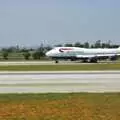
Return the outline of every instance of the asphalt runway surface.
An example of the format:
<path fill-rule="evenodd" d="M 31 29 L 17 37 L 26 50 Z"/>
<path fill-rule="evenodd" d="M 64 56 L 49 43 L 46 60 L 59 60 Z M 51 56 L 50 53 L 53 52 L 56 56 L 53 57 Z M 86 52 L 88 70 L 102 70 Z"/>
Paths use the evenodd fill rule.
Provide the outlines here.
<path fill-rule="evenodd" d="M 49 71 L 43 72 L 36 71 L 26 72 L 22 71 L 20 72 L 0 72 L 0 93 L 63 93 L 82 92 L 120 92 L 120 71 L 65 71 L 59 72 L 61 71 L 54 72 L 56 71 L 50 72 Z"/>
<path fill-rule="evenodd" d="M 15 65 L 55 65 L 55 63 L 56 65 L 55 61 L 0 61 L 0 66 L 4 66 Z M 112 63 L 110 64 L 114 63 L 112 64 L 116 63 L 120 63 L 120 61 L 100 61 L 97 63 L 83 63 L 79 61 L 58 61 L 60 62 L 56 64 L 58 65 L 65 65 L 63 64 L 67 65 L 71 65 L 84 64 L 103 64 Z"/>

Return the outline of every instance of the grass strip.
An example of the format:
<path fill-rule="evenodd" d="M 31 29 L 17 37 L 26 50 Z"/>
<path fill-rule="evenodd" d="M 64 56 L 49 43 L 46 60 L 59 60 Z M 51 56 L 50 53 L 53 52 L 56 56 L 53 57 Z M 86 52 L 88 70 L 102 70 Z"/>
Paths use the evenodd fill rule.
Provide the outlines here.
<path fill-rule="evenodd" d="M 105 64 L 81 64 L 65 65 L 56 65 L 58 64 L 54 65 L 14 65 L 4 66 L 0 66 L 0 71 L 74 71 L 75 69 L 75 71 L 79 70 L 77 71 L 82 70 L 120 70 L 120 63 L 109 63 Z"/>

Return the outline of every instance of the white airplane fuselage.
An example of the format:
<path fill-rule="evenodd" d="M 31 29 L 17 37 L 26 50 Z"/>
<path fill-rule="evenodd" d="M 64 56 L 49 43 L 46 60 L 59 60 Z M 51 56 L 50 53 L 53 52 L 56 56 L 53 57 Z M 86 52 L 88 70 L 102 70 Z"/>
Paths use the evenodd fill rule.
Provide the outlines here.
<path fill-rule="evenodd" d="M 54 48 L 46 53 L 46 56 L 50 57 L 56 60 L 61 59 L 67 59 L 76 60 L 80 59 L 84 61 L 89 61 L 93 62 L 91 61 L 96 62 L 99 58 L 99 60 L 102 59 L 106 59 L 110 58 L 111 60 L 115 60 L 119 55 L 120 57 L 120 47 L 115 49 L 111 48 L 113 49 L 107 48 L 95 48 L 97 49 L 93 48 L 87 49 L 87 48 L 71 47 L 57 47 L 55 48 Z"/>

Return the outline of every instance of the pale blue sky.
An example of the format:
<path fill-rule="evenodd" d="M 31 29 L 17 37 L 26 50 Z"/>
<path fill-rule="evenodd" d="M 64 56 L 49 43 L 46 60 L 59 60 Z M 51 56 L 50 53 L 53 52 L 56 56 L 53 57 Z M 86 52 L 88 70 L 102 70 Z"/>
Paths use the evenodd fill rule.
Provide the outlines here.
<path fill-rule="evenodd" d="M 54 44 L 69 43 L 73 43 L 77 41 L 82 42 L 95 42 L 95 41 L 100 39 L 104 42 L 108 40 L 112 40 L 112 43 L 116 43 L 120 44 L 120 0 L 0 0 L 0 46 L 21 45 L 28 46 L 32 46 L 39 45 L 44 41 L 45 44 Z"/>

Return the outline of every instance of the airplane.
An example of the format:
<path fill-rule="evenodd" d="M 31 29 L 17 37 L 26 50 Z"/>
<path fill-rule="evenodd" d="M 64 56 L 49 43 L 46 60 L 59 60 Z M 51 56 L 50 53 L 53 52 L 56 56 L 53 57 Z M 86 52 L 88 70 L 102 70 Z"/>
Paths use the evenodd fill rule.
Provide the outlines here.
<path fill-rule="evenodd" d="M 120 55 L 120 47 L 118 48 L 87 48 L 71 47 L 56 47 L 46 53 L 46 56 L 52 58 L 57 63 L 60 61 L 57 61 L 62 59 L 65 60 L 77 61 L 75 60 L 82 60 L 83 62 L 87 62 L 96 63 L 99 61 L 97 60 L 102 60 L 109 59 L 113 61 L 113 60 L 117 60 Z"/>

